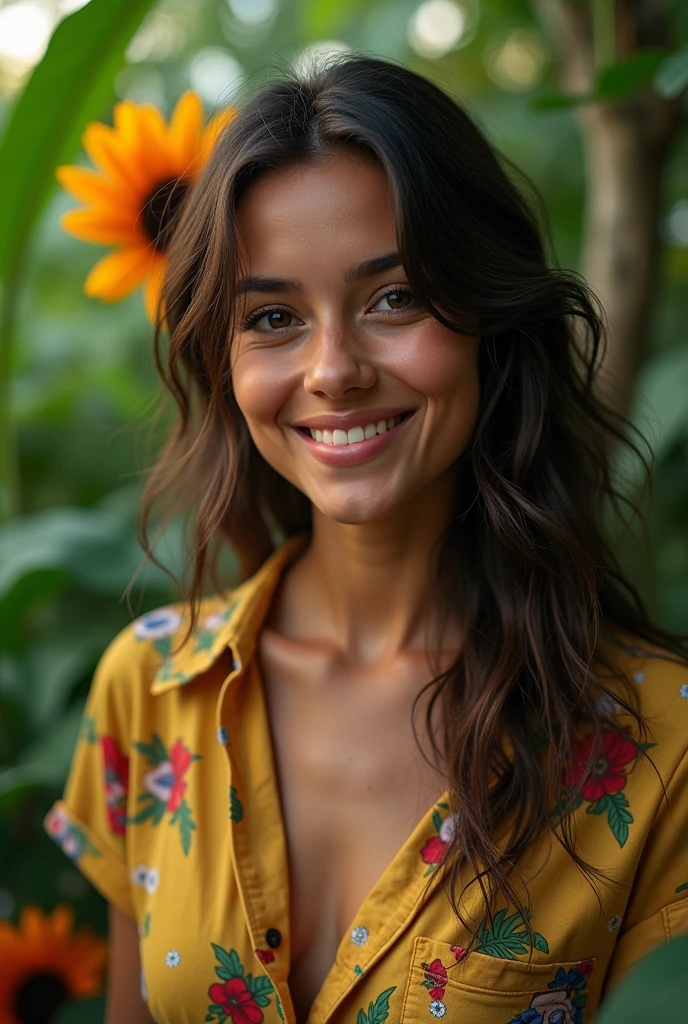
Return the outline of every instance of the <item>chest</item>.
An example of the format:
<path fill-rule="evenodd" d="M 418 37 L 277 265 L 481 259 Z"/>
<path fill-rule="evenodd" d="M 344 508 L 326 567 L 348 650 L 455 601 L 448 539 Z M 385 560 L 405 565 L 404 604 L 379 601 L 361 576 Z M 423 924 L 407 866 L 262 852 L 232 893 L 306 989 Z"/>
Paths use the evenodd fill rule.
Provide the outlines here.
<path fill-rule="evenodd" d="M 359 907 L 429 807 L 446 789 L 445 779 L 425 761 L 414 738 L 411 723 L 413 699 L 430 676 L 420 663 L 405 663 L 383 672 L 357 670 L 265 630 L 259 642 L 258 659 L 268 711 L 289 856 L 291 958 L 290 989 L 299 1021 L 305 1020 L 315 997 L 334 962 L 341 939 L 363 924 L 355 919 Z M 424 703 L 417 708 L 416 721 L 421 739 L 425 736 Z"/>

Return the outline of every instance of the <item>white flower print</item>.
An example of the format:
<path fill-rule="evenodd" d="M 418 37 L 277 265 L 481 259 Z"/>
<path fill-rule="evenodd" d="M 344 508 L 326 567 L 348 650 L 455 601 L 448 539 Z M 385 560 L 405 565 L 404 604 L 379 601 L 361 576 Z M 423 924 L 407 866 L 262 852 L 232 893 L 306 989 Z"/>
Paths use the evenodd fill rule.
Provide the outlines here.
<path fill-rule="evenodd" d="M 80 855 L 81 851 L 81 845 L 78 839 L 73 834 L 66 834 L 61 841 L 61 847 L 64 853 L 69 857 L 76 860 Z"/>
<path fill-rule="evenodd" d="M 172 786 L 175 778 L 173 768 L 170 761 L 163 761 L 154 768 L 143 775 L 143 784 L 146 790 L 151 793 L 159 800 L 167 804 L 170 798 Z"/>
<path fill-rule="evenodd" d="M 635 682 L 639 684 L 640 683 L 642 683 L 645 677 L 645 673 L 640 671 L 635 673 L 633 677 Z"/>
<path fill-rule="evenodd" d="M 158 888 L 160 879 L 159 872 L 156 868 L 148 868 L 146 879 L 144 884 L 146 890 L 150 895 L 156 892 Z"/>
<path fill-rule="evenodd" d="M 175 967 L 179 965 L 180 961 L 180 955 L 177 950 L 173 950 L 168 952 L 165 959 L 165 962 L 168 967 Z"/>
<path fill-rule="evenodd" d="M 212 631 L 220 628 L 227 621 L 227 610 L 223 611 L 217 612 L 208 615 L 200 624 L 200 626 L 203 630 Z"/>
<path fill-rule="evenodd" d="M 148 995 L 146 983 L 144 973 L 142 968 L 140 974 L 140 990 L 143 1001 L 147 1003 Z"/>
<path fill-rule="evenodd" d="M 147 613 L 136 620 L 134 624 L 134 633 L 139 640 L 154 640 L 169 636 L 176 632 L 182 621 L 182 617 L 178 611 L 170 607 L 165 607 Z"/>
<path fill-rule="evenodd" d="M 446 1013 L 446 1007 L 443 1002 L 438 1000 L 434 1000 L 430 1005 L 430 1011 L 432 1015 L 438 1018 L 443 1017 Z"/>
<path fill-rule="evenodd" d="M 140 864 L 133 869 L 131 873 L 131 878 L 134 884 L 139 887 L 145 887 L 148 873 L 148 869 L 146 865 Z"/>
<path fill-rule="evenodd" d="M 616 913 L 608 922 L 607 927 L 610 932 L 614 931 L 620 924 L 622 919 L 622 915 Z"/>
<path fill-rule="evenodd" d="M 48 826 L 50 834 L 57 839 L 62 839 L 67 835 L 69 828 L 69 820 L 66 814 L 59 808 L 55 808 L 49 818 Z"/>
<path fill-rule="evenodd" d="M 439 836 L 442 841 L 446 843 L 451 843 L 454 837 L 456 826 L 459 816 L 458 814 L 449 816 L 443 821 L 439 832 Z"/>
<path fill-rule="evenodd" d="M 609 716 L 617 714 L 620 710 L 620 706 L 617 701 L 607 694 L 603 694 L 596 702 L 596 709 L 600 715 Z"/>
<path fill-rule="evenodd" d="M 367 940 L 369 936 L 368 930 L 363 926 L 356 926 L 351 932 L 350 938 L 353 943 L 359 946 L 363 945 Z"/>
<path fill-rule="evenodd" d="M 679 693 L 681 698 L 688 699 L 688 684 L 683 684 L 680 688 Z"/>

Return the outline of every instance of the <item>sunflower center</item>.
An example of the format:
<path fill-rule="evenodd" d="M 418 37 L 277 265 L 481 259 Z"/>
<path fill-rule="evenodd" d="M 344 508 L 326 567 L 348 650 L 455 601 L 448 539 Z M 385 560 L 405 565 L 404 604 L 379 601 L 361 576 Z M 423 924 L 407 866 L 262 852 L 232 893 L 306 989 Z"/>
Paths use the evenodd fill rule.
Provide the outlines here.
<path fill-rule="evenodd" d="M 22 984 L 14 995 L 13 1012 L 16 1019 L 24 1024 L 46 1024 L 52 1019 L 55 1012 L 69 997 L 69 992 L 62 978 L 49 971 L 33 974 Z"/>
<path fill-rule="evenodd" d="M 158 251 L 164 251 L 169 243 L 170 236 L 178 218 L 184 198 L 188 190 L 188 184 L 181 179 L 176 178 L 156 186 L 145 201 L 142 211 L 142 216 L 144 229 L 149 238 L 154 242 Z"/>

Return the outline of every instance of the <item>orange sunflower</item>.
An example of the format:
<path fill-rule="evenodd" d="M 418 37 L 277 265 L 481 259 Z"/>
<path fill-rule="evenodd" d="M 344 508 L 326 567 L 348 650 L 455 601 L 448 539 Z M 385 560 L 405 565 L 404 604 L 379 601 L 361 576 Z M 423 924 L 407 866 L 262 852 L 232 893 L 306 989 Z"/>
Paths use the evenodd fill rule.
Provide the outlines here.
<path fill-rule="evenodd" d="M 48 916 L 35 906 L 27 906 L 22 911 L 18 929 L 6 921 L 0 921 L 0 1024 L 47 1024 L 61 1005 L 69 1001 L 98 994 L 101 988 L 107 957 L 107 942 L 93 935 L 90 929 L 83 927 L 73 932 L 73 908 L 62 904 Z"/>
<path fill-rule="evenodd" d="M 150 320 L 154 320 L 166 264 L 165 250 L 188 187 L 204 166 L 221 131 L 235 116 L 236 108 L 230 107 L 216 114 L 204 129 L 202 104 L 198 95 L 190 90 L 181 95 L 168 124 L 158 109 L 149 104 L 138 105 L 126 100 L 115 104 L 113 128 L 95 121 L 88 125 L 82 138 L 84 149 L 97 170 L 76 166 L 62 166 L 56 169 L 57 180 L 68 193 L 88 205 L 65 213 L 61 220 L 62 227 L 73 236 L 87 241 L 118 247 L 98 261 L 87 277 L 84 286 L 85 294 L 110 302 L 119 301 L 145 281 L 145 303 Z"/>

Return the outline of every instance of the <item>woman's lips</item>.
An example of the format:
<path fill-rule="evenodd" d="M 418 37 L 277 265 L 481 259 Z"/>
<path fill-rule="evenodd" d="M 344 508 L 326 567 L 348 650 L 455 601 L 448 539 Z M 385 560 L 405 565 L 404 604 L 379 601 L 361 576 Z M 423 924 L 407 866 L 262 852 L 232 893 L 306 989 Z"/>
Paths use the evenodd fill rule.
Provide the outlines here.
<path fill-rule="evenodd" d="M 338 467 L 347 467 L 361 464 L 375 457 L 387 448 L 404 430 L 406 426 L 412 419 L 415 411 L 411 411 L 396 426 L 382 434 L 377 434 L 372 438 L 346 445 L 334 445 L 323 442 L 317 442 L 310 434 L 293 427 L 294 431 L 308 447 L 315 458 L 326 465 Z"/>

